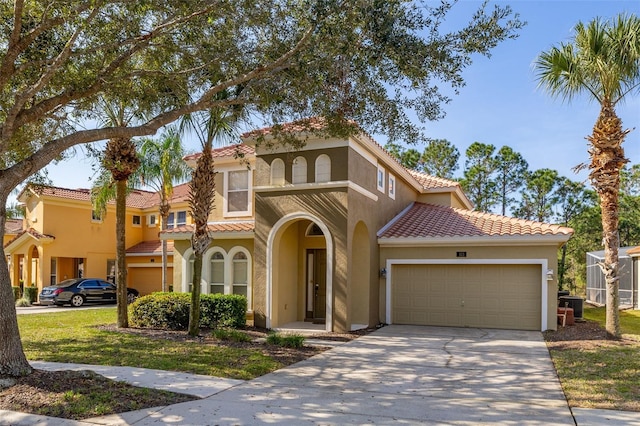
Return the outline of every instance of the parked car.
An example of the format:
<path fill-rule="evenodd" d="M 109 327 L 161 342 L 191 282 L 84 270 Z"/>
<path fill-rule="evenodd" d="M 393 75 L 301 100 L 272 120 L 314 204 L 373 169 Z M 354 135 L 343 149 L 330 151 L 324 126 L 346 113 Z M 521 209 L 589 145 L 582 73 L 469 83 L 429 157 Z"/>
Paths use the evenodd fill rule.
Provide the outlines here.
<path fill-rule="evenodd" d="M 45 305 L 60 305 L 69 304 L 74 307 L 79 307 L 86 303 L 116 303 L 117 290 L 116 285 L 104 280 L 95 278 L 76 278 L 65 280 L 53 286 L 44 287 L 39 296 L 39 303 Z M 138 297 L 139 293 L 136 289 L 131 288 L 127 288 L 127 302 L 130 303 Z"/>

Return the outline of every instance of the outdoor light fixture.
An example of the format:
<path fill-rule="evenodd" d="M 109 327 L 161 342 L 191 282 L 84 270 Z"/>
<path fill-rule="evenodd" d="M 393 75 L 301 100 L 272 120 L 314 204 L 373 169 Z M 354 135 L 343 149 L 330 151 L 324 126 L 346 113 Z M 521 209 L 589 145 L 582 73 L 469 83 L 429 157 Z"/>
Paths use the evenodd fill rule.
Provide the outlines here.
<path fill-rule="evenodd" d="M 387 272 L 386 268 L 383 267 L 380 271 L 380 277 L 385 278 L 386 278 Z"/>
<path fill-rule="evenodd" d="M 547 279 L 547 281 L 552 281 L 554 279 L 553 274 L 553 269 L 548 269 L 546 273 Z"/>

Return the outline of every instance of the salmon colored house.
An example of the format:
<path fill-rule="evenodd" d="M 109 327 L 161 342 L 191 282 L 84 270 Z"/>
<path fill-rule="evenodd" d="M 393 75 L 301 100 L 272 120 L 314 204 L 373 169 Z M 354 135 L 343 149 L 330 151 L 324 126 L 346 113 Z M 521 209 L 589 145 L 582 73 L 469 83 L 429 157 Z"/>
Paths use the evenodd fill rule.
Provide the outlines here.
<path fill-rule="evenodd" d="M 289 150 L 272 143 L 270 128 L 244 134 L 240 144 L 213 150 L 216 169 L 216 199 L 208 225 L 213 241 L 204 255 L 201 292 L 246 295 L 249 314 L 257 326 L 280 329 L 297 322 L 321 323 L 326 331 L 342 331 L 385 323 L 538 330 L 556 329 L 557 249 L 569 239 L 573 231 L 565 227 L 476 212 L 458 183 L 405 169 L 365 132 L 346 138 L 319 138 L 303 133 L 306 143 L 301 149 Z M 47 187 L 39 188 L 26 188 L 18 198 L 28 207 L 24 230 L 5 246 L 13 280 L 24 279 L 40 286 L 81 274 L 109 278 L 114 272 L 115 248 L 113 207 L 102 221 L 92 217 L 88 191 Z M 191 290 L 193 257 L 190 239 L 193 231 L 187 205 L 187 184 L 176 187 L 169 230 L 159 233 L 157 195 L 144 191 L 133 192 L 127 200 L 127 264 L 129 285 L 144 294 L 160 290 L 160 238 L 172 245 L 169 261 L 173 291 L 187 292 Z M 184 158 L 193 167 L 198 154 Z M 282 128 L 300 132 L 293 124 Z"/>

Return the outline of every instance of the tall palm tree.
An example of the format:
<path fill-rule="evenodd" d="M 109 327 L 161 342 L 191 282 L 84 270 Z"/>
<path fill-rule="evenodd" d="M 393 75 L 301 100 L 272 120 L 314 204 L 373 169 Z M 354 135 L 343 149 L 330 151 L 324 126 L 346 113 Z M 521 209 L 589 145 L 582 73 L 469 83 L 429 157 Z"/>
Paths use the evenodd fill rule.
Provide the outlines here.
<path fill-rule="evenodd" d="M 174 183 L 180 183 L 188 178 L 190 169 L 182 159 L 187 154 L 182 145 L 178 130 L 171 125 L 161 134 L 159 139 L 145 138 L 140 141 L 140 151 L 141 163 L 139 171 L 142 184 L 152 188 L 159 194 L 159 214 L 161 218 L 161 231 L 166 230 L 170 209 L 170 200 L 173 193 Z M 167 291 L 167 241 L 162 239 L 162 292 Z"/>
<path fill-rule="evenodd" d="M 190 185 L 189 203 L 194 224 L 194 229 L 192 237 L 192 247 L 194 254 L 194 259 L 192 279 L 192 297 L 189 321 L 189 335 L 196 336 L 199 332 L 201 280 L 202 272 L 202 257 L 212 240 L 207 225 L 209 216 L 212 210 L 215 196 L 215 170 L 212 152 L 214 141 L 221 145 L 233 140 L 237 135 L 235 128 L 243 113 L 242 107 L 216 107 L 202 112 L 186 116 L 181 123 L 181 130 L 185 131 L 190 130 L 194 131 L 201 143 L 203 153 L 198 157 Z M 233 90 L 227 90 L 217 94 L 220 99 L 234 97 Z"/>
<path fill-rule="evenodd" d="M 587 24 L 580 22 L 576 25 L 572 41 L 541 53 L 535 63 L 539 84 L 551 94 L 571 101 L 576 95 L 586 94 L 600 104 L 600 113 L 588 139 L 590 146 L 589 178 L 600 199 L 605 257 L 602 268 L 606 281 L 606 329 L 610 338 L 620 338 L 618 282 L 619 278 L 618 263 L 618 248 L 619 244 L 618 225 L 620 171 L 627 161 L 622 144 L 629 130 L 623 130 L 621 119 L 617 115 L 614 107 L 626 97 L 638 92 L 640 87 L 640 19 L 635 15 L 620 15 L 610 21 L 597 18 Z"/>
<path fill-rule="evenodd" d="M 109 140 L 106 145 L 102 162 L 103 167 L 110 172 L 115 183 L 116 199 L 116 275 L 117 297 L 117 327 L 128 328 L 127 295 L 127 275 L 125 258 L 126 254 L 125 239 L 126 211 L 126 200 L 128 179 L 138 168 L 140 163 L 134 142 L 129 138 L 115 138 Z M 104 100 L 103 108 L 108 124 L 118 126 L 127 126 L 135 117 L 129 105 Z"/>

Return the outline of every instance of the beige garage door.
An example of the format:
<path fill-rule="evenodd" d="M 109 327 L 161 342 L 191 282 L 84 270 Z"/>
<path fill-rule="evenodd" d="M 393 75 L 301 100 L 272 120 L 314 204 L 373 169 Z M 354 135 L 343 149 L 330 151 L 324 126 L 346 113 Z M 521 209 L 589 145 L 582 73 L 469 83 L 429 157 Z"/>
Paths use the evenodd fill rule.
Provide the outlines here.
<path fill-rule="evenodd" d="M 161 268 L 133 267 L 129 267 L 128 272 L 128 286 L 137 289 L 140 293 L 141 296 L 150 294 L 153 292 L 158 292 L 162 290 Z M 171 266 L 167 271 L 168 279 L 168 285 L 171 285 L 173 274 Z"/>
<path fill-rule="evenodd" d="M 541 325 L 541 265 L 393 265 L 392 270 L 392 321 L 396 324 L 403 324 L 535 330 L 539 330 Z"/>

